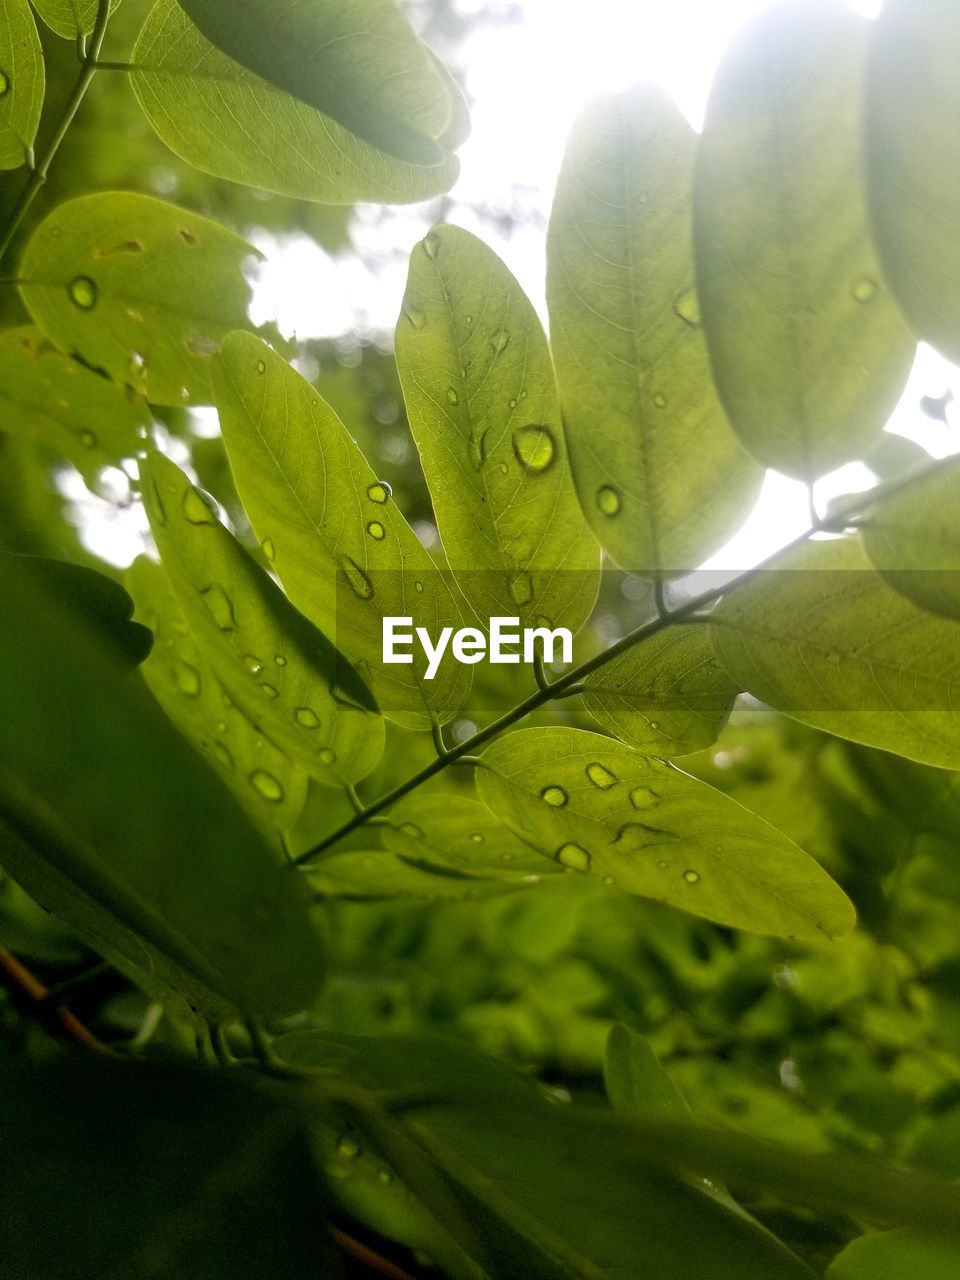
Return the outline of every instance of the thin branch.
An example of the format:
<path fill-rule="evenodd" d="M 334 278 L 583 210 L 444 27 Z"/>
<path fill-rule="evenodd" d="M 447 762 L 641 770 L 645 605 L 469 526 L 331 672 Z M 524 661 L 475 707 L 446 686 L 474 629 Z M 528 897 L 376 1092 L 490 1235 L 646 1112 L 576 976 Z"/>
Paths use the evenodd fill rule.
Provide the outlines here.
<path fill-rule="evenodd" d="M 330 1234 L 335 1244 L 344 1252 L 387 1280 L 416 1280 L 413 1276 L 353 1237 L 336 1227 L 330 1227 Z"/>
<path fill-rule="evenodd" d="M 40 980 L 9 951 L 0 948 L 0 979 L 8 989 L 24 1001 L 33 1015 L 49 1029 L 62 1037 L 80 1044 L 86 1049 L 104 1056 L 117 1057 L 116 1052 L 97 1038 L 76 1015 L 65 1008 L 55 1005 L 51 1000 L 51 992 Z"/>

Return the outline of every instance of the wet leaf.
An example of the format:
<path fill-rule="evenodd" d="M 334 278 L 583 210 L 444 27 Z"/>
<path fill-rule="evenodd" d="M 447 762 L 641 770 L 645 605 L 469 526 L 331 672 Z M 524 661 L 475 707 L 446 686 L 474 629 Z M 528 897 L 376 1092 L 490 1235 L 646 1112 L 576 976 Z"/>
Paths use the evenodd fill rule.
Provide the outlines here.
<path fill-rule="evenodd" d="M 33 14 L 28 0 L 4 0 L 0 18 L 0 171 L 17 169 L 26 163 L 36 137 L 44 98 L 45 80 L 44 58 Z"/>

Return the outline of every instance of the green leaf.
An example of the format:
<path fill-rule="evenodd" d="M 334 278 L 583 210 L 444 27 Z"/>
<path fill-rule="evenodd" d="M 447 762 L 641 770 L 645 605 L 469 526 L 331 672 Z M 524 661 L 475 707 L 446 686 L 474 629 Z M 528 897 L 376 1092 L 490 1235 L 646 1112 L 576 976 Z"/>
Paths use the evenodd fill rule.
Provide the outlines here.
<path fill-rule="evenodd" d="M 174 1275 L 180 1280 L 233 1280 L 242 1275 L 274 1280 L 335 1274 L 325 1219 L 326 1195 L 314 1164 L 303 1119 L 293 1106 L 247 1079 L 245 1073 L 212 1073 L 173 1065 L 108 1063 L 77 1055 L 39 1062 L 5 1057 L 0 1072 L 0 1138 L 5 1156 L 0 1169 L 0 1193 L 4 1206 L 4 1269 L 8 1275 L 41 1280 L 122 1277 L 126 1280 L 151 1280 Z"/>
<path fill-rule="evenodd" d="M 448 155 L 442 164 L 412 165 L 383 154 L 327 116 L 269 84 L 210 44 L 174 0 L 156 0 L 134 50 L 133 59 L 140 69 L 131 75 L 133 87 L 147 118 L 163 142 L 183 160 L 215 176 L 286 195 L 329 204 L 351 204 L 358 201 L 410 202 L 426 199 L 450 189 L 460 169 L 456 158 Z M 463 106 L 456 105 L 454 119 L 462 135 Z M 444 144 L 456 145 L 456 131 Z"/>
<path fill-rule="evenodd" d="M 182 734 L 204 755 L 258 825 L 286 833 L 295 827 L 306 800 L 307 778 L 243 713 L 217 678 L 212 665 L 191 634 L 168 579 L 160 566 L 141 556 L 128 571 L 128 584 L 136 602 L 137 614 L 151 629 L 157 639 L 153 654 L 141 671 L 154 697 Z"/>
<path fill-rule="evenodd" d="M 960 1272 L 960 1248 L 954 1243 L 930 1238 L 905 1230 L 862 1236 L 849 1244 L 827 1269 L 826 1280 L 903 1280 L 907 1277 L 921 1277 L 925 1280 L 954 1280 Z"/>
<path fill-rule="evenodd" d="M 520 886 L 512 882 L 476 876 L 454 870 L 441 863 L 433 864 L 421 858 L 412 861 L 386 850 L 351 850 L 326 856 L 318 866 L 309 868 L 308 879 L 311 889 L 321 898 L 340 898 L 359 902 L 404 899 L 431 901 L 487 898 L 513 891 Z"/>
<path fill-rule="evenodd" d="M 667 628 L 606 663 L 584 681 L 583 706 L 601 726 L 632 747 L 656 755 L 681 756 L 712 745 L 726 721 L 739 690 L 716 661 L 706 628 L 699 625 L 681 625 Z"/>
<path fill-rule="evenodd" d="M 889 285 L 915 335 L 932 343 L 950 360 L 960 360 L 960 138 L 960 85 L 955 70 L 960 53 L 960 14 L 950 0 L 885 0 L 880 18 L 871 25 L 870 51 L 867 65 L 865 125 L 867 191 L 877 247 Z"/>
<path fill-rule="evenodd" d="M 86 35 L 92 32 L 96 22 L 99 6 L 99 0 L 33 0 L 33 7 L 47 26 L 57 35 L 66 39 L 75 39 L 79 35 Z M 122 0 L 111 0 L 111 13 L 117 8 Z"/>
<path fill-rule="evenodd" d="M 861 530 L 863 545 L 869 559 L 893 588 L 924 609 L 945 618 L 960 620 L 960 531 L 957 524 L 957 512 L 960 507 L 960 460 L 945 460 L 924 479 L 911 482 L 909 486 L 872 506 Z"/>
<path fill-rule="evenodd" d="M 44 97 L 45 81 L 44 58 L 34 18 L 28 0 L 4 0 L 0 18 L 0 171 L 16 169 L 25 164 L 31 154 L 39 124 Z"/>
<path fill-rule="evenodd" d="M 225 333 L 246 324 L 251 291 L 241 268 L 258 251 L 224 227 L 159 199 L 131 193 L 106 192 L 72 199 L 53 210 L 35 230 L 23 254 L 19 269 L 21 296 L 35 320 L 56 345 L 157 404 L 181 405 L 187 400 L 210 403 L 210 360 Z"/>
<path fill-rule="evenodd" d="M 580 513 L 567 461 L 559 403 L 549 350 L 537 314 L 511 274 L 492 250 L 466 231 L 448 225 L 433 230 L 412 254 L 406 294 L 396 336 L 397 363 L 410 424 L 422 460 L 444 549 L 463 593 L 481 618 L 519 616 L 522 626 L 559 625 L 578 630 L 592 610 L 599 582 L 599 552 Z"/>
<path fill-rule="evenodd" d="M 63 561 L 0 552 L 0 562 L 28 578 L 41 591 L 53 593 L 66 604 L 98 634 L 102 643 L 111 647 L 113 656 L 124 671 L 132 670 L 147 658 L 153 646 L 153 636 L 147 628 L 131 620 L 134 612 L 134 600 L 120 584 L 91 568 Z"/>
<path fill-rule="evenodd" d="M 778 830 L 715 789 L 662 761 L 636 754 L 598 734 L 565 728 L 536 728 L 513 732 L 486 748 L 477 781 L 481 799 L 524 841 L 572 871 L 594 874 L 606 883 L 748 931 L 804 938 L 837 937 L 854 927 L 854 910 L 849 900 L 818 864 Z"/>
<path fill-rule="evenodd" d="M 278 10 L 266 0 L 181 0 L 181 6 L 207 39 L 240 64 L 293 97 L 322 112 L 383 152 L 416 164 L 439 164 L 444 154 L 438 143 L 450 122 L 452 102 L 445 81 L 426 46 L 418 38 L 394 0 L 304 0 L 292 0 Z"/>
<path fill-rule="evenodd" d="M 881 432 L 903 388 L 915 348 L 884 285 L 869 230 L 864 191 L 858 179 L 863 163 L 860 138 L 862 71 L 868 23 L 845 6 L 825 0 L 785 0 L 746 25 L 728 52 L 712 86 L 698 159 L 695 189 L 695 236 L 700 304 L 717 387 L 735 430 L 760 462 L 807 481 L 861 455 Z"/>
<path fill-rule="evenodd" d="M 322 981 L 323 955 L 301 886 L 265 844 L 211 770 L 200 762 L 135 678 L 122 681 L 113 658 L 75 615 L 5 560 L 0 566 L 5 617 L 0 632 L 0 666 L 5 674 L 0 699 L 0 822 L 3 867 L 32 896 L 153 993 L 177 992 L 213 1020 L 243 1014 L 292 1012 L 312 1002 Z"/>
<path fill-rule="evenodd" d="M 291 605 L 278 586 L 222 525 L 212 507 L 173 462 L 155 452 L 141 463 L 144 502 L 164 568 L 196 641 L 222 685 L 256 729 L 307 772 L 328 785 L 354 784 L 373 770 L 383 751 L 384 727 L 368 689 L 336 648 Z"/>
<path fill-rule="evenodd" d="M 424 680 L 426 664 L 418 651 L 412 665 L 383 665 L 382 618 L 409 615 L 435 639 L 443 626 L 461 627 L 459 610 L 444 579 L 335 413 L 304 379 L 266 345 L 249 335 L 237 333 L 226 341 L 214 369 L 218 410 L 238 491 L 257 534 L 271 552 L 275 569 L 290 599 L 360 668 L 385 715 L 409 728 L 428 729 L 433 715 L 443 722 L 455 715 L 470 689 L 471 669 L 453 662 L 443 663 L 433 680 Z"/>
<path fill-rule="evenodd" d="M 944 768 L 960 768 L 960 678 L 955 665 L 960 628 L 922 611 L 892 590 L 869 565 L 856 538 L 813 542 L 780 560 L 776 566 L 730 594 L 712 614 L 711 636 L 719 662 L 741 688 L 789 716 L 841 737 Z"/>
<path fill-rule="evenodd" d="M 621 1023 L 611 1029 L 607 1042 L 604 1066 L 604 1083 L 607 1096 L 614 1111 L 625 1116 L 655 1112 L 667 1118 L 688 1119 L 691 1113 L 688 1104 L 667 1074 L 647 1040 Z"/>
<path fill-rule="evenodd" d="M 621 567 L 652 576 L 688 572 L 736 531 L 760 486 L 761 474 L 731 431 L 713 388 L 694 287 L 691 204 L 695 135 L 676 107 L 655 88 L 645 87 L 596 99 L 579 117 L 568 143 L 549 227 L 547 288 L 551 334 L 574 477 L 586 515 L 606 551 Z"/>
<path fill-rule="evenodd" d="M 76 360 L 60 353 L 36 327 L 26 326 L 0 331 L 0 408 L 3 430 L 44 446 L 68 459 L 93 486 L 100 470 L 138 453 L 151 420 L 146 404 L 128 389 L 95 373 Z"/>

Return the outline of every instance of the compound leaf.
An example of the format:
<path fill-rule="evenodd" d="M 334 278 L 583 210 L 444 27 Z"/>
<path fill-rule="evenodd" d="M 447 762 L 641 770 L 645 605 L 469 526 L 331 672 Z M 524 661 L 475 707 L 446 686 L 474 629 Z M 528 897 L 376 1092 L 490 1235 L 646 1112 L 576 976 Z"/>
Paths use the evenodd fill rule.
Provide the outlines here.
<path fill-rule="evenodd" d="M 547 287 L 551 334 L 574 477 L 584 511 L 602 545 L 619 566 L 649 576 L 667 576 L 691 570 L 735 531 L 759 488 L 761 473 L 730 429 L 714 388 L 700 322 L 694 279 L 691 199 L 696 136 L 676 107 L 655 88 L 644 87 L 594 100 L 577 120 L 566 150 L 549 227 Z"/>
<path fill-rule="evenodd" d="M 849 932 L 855 920 L 851 902 L 821 867 L 782 833 L 722 793 L 662 761 L 636 754 L 600 735 L 574 729 L 549 727 L 516 731 L 486 748 L 478 775 L 479 796 L 522 840 L 572 871 L 598 876 L 606 883 L 748 931 L 803 938 L 834 937 Z"/>

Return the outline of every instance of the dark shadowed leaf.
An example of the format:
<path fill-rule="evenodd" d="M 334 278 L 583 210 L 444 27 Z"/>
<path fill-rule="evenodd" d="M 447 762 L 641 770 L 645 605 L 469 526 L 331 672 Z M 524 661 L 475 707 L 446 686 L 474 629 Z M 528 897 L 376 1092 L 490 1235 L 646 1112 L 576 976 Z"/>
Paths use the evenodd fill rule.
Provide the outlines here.
<path fill-rule="evenodd" d="M 898 1230 L 865 1236 L 853 1241 L 832 1263 L 826 1273 L 826 1280 L 903 1280 L 907 1277 L 921 1277 L 925 1280 L 954 1280 L 960 1273 L 960 1247 L 957 1243 L 925 1237 L 915 1232 Z"/>

